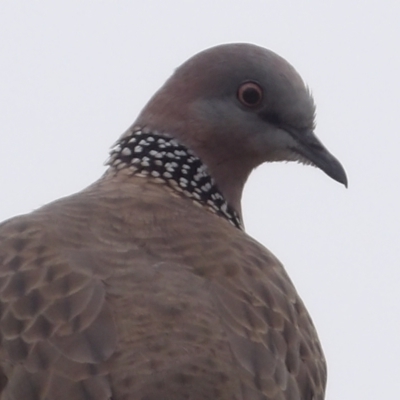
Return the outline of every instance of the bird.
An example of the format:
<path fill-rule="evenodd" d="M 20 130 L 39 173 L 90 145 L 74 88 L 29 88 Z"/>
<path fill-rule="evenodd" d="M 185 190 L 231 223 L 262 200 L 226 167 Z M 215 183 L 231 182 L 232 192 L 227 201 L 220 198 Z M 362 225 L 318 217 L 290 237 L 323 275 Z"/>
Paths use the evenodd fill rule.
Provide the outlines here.
<path fill-rule="evenodd" d="M 264 162 L 291 161 L 316 166 L 334 180 L 347 186 L 345 169 L 315 135 L 315 104 L 310 90 L 293 66 L 274 52 L 254 44 L 229 43 L 203 50 L 182 64 L 146 104 L 131 127 L 120 137 L 111 149 L 104 174 L 95 182 L 78 193 L 59 199 L 28 214 L 11 218 L 0 225 L 0 400 L 206 400 L 324 400 L 327 374 L 325 357 L 314 324 L 284 267 L 272 253 L 245 232 L 241 206 L 242 190 L 252 170 Z"/>

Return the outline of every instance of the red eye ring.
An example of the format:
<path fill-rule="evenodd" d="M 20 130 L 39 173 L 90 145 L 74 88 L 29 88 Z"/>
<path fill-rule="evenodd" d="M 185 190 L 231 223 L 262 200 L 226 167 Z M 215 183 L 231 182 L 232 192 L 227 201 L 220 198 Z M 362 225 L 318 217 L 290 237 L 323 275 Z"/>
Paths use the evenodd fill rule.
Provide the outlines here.
<path fill-rule="evenodd" d="M 244 106 L 252 108 L 256 107 L 262 103 L 263 97 L 263 91 L 259 84 L 252 82 L 246 82 L 242 84 L 238 87 L 237 98 Z"/>

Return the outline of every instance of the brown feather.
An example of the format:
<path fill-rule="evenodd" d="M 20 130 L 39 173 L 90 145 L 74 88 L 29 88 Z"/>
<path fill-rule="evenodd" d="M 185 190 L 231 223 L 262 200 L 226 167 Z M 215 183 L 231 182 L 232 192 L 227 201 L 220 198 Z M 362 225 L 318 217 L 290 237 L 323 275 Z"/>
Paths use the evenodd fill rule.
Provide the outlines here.
<path fill-rule="evenodd" d="M 122 176 L 117 182 L 106 177 L 85 191 L 47 206 L 32 214 L 7 221 L 0 228 L 0 257 L 2 261 L 0 275 L 8 278 L 1 291 L 2 311 L 1 327 L 3 368 L 9 382 L 2 394 L 2 399 L 109 399 L 118 400 L 136 398 L 157 399 L 167 392 L 170 399 L 234 399 L 294 399 L 305 390 L 311 390 L 315 399 L 323 399 L 325 375 L 324 359 L 311 322 L 292 284 L 278 261 L 265 249 L 244 233 L 217 216 L 194 205 L 190 200 L 172 195 L 165 187 L 142 178 L 126 179 Z M 27 244 L 16 250 L 14 243 L 17 236 Z M 21 231 L 21 223 L 27 227 Z"/>

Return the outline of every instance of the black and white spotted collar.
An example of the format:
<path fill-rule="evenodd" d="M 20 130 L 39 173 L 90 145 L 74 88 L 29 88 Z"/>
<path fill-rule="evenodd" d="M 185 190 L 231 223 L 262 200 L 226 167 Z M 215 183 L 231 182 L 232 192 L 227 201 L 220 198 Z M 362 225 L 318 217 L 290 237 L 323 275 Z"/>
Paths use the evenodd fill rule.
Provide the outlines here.
<path fill-rule="evenodd" d="M 182 193 L 194 201 L 206 207 L 214 213 L 225 218 L 233 225 L 239 229 L 243 229 L 239 216 L 227 202 L 217 187 L 212 177 L 207 173 L 207 169 L 200 159 L 184 146 L 174 139 L 165 134 L 139 127 L 134 127 L 126 132 L 116 143 L 110 151 L 110 157 L 106 163 L 110 168 L 118 170 L 127 169 L 137 176 L 150 177 L 166 183 L 172 188 Z"/>

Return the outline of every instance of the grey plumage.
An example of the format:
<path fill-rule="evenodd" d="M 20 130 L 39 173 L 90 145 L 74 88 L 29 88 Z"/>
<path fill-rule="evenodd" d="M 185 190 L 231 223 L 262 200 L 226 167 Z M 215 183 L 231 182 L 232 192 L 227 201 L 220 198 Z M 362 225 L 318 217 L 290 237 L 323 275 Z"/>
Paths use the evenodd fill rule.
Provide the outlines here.
<path fill-rule="evenodd" d="M 313 134 L 315 109 L 311 95 L 296 71 L 284 59 L 265 49 L 245 43 L 215 47 L 198 54 L 181 66 L 146 106 L 134 124 L 112 150 L 108 170 L 102 178 L 83 191 L 45 206 L 30 214 L 13 218 L 0 226 L 0 366 L 0 400 L 116 400 L 151 399 L 323 400 L 325 391 L 326 365 L 315 328 L 291 281 L 280 262 L 266 249 L 246 234 L 242 228 L 240 200 L 243 186 L 252 169 L 264 161 L 294 160 L 315 165 L 339 182 L 348 184 L 343 168 Z M 128 143 L 136 135 L 141 140 Z"/>

